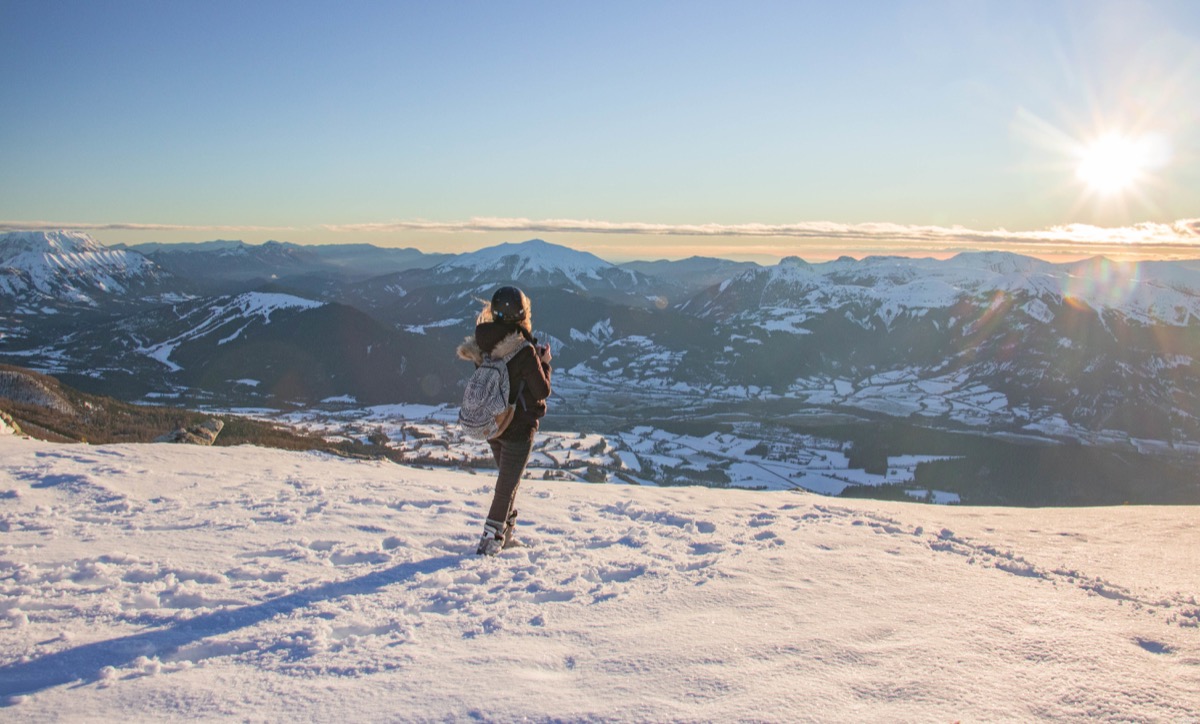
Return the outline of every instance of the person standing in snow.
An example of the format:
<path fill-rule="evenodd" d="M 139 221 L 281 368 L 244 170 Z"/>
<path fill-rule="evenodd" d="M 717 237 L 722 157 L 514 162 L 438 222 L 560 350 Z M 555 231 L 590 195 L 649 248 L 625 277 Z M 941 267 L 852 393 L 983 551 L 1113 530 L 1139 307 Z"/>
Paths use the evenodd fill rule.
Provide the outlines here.
<path fill-rule="evenodd" d="M 497 437 L 487 440 L 499 470 L 495 492 L 477 551 L 479 555 L 495 555 L 502 549 L 520 545 L 513 536 L 517 513 L 514 506 L 518 487 L 532 448 L 534 436 L 547 409 L 546 401 L 551 391 L 551 352 L 548 345 L 539 345 L 532 332 L 530 299 L 515 286 L 505 286 L 496 291 L 490 303 L 485 303 L 477 318 L 474 335 L 467 337 L 456 350 L 459 358 L 481 365 L 485 354 L 498 359 L 517 351 L 507 363 L 510 384 L 509 403 L 515 405 L 515 413 L 511 422 Z"/>

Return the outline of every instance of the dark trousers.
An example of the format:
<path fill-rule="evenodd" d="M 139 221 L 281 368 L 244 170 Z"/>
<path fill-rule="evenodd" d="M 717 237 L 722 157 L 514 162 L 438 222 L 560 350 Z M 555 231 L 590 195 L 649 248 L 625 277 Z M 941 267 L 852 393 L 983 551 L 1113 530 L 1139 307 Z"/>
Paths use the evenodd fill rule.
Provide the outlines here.
<path fill-rule="evenodd" d="M 518 487 L 532 448 L 532 440 L 488 440 L 498 468 L 498 474 L 494 498 L 487 518 L 502 523 L 506 522 L 513 509 Z"/>

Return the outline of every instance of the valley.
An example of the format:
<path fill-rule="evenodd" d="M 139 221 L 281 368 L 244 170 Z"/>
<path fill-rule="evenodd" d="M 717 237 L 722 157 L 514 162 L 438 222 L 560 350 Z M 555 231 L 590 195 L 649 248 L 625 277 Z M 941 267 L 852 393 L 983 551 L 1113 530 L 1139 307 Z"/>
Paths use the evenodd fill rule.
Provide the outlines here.
<path fill-rule="evenodd" d="M 1061 265 L 1007 253 L 963 253 L 946 260 L 874 257 L 810 264 L 792 256 L 771 267 L 704 258 L 619 265 L 542 240 L 508 243 L 461 255 L 432 255 L 360 245 L 354 249 L 232 242 L 108 248 L 83 235 L 23 232 L 1 235 L 0 361 L 52 375 L 75 388 L 136 403 L 223 412 L 242 409 L 337 437 L 343 429 L 379 428 L 390 441 L 376 452 L 422 464 L 479 467 L 488 462 L 456 440 L 451 414 L 468 371 L 452 350 L 471 328 L 480 303 L 498 284 L 519 283 L 534 299 L 535 334 L 554 349 L 554 394 L 535 471 L 582 480 L 770 489 L 796 487 L 828 494 L 1002 505 L 1070 505 L 1200 502 L 1195 466 L 1200 450 L 1200 267 L 1189 261 L 1116 264 L 1099 258 Z M 427 417 L 387 419 L 382 410 L 432 410 Z"/>
<path fill-rule="evenodd" d="M 671 407 L 647 407 L 637 420 L 609 415 L 587 415 L 553 408 L 536 440 L 527 477 L 597 483 L 809 491 L 832 496 L 976 505 L 1055 506 L 1200 503 L 1200 482 L 1195 474 L 1195 452 L 1142 452 L 1131 447 L 1096 446 L 1031 437 L 998 436 L 966 431 L 951 431 L 886 417 L 809 410 L 807 414 L 776 404 L 767 409 L 730 405 L 683 415 Z M 404 464 L 484 471 L 494 468 L 487 446 L 460 436 L 454 405 L 391 405 L 363 408 L 340 405 L 318 405 L 290 411 L 232 410 L 265 421 L 278 422 L 335 443 L 380 444 L 388 457 Z"/>

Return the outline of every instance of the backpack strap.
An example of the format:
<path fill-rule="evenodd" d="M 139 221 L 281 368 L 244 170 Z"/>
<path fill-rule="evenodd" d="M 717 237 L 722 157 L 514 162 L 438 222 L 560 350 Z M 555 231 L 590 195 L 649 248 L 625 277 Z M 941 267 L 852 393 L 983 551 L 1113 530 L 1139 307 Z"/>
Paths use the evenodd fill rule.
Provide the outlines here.
<path fill-rule="evenodd" d="M 525 380 L 522 379 L 519 385 L 514 399 L 521 404 L 523 410 L 527 410 L 527 406 L 524 401 L 521 395 L 525 385 Z M 524 343 L 511 353 L 502 358 L 505 364 L 506 364 L 526 347 L 533 346 L 526 340 Z"/>
<path fill-rule="evenodd" d="M 516 402 L 520 402 L 522 409 L 527 411 L 527 406 L 524 400 L 521 395 L 523 391 L 525 385 L 525 381 L 526 380 L 522 379 L 518 387 L 516 395 Z"/>

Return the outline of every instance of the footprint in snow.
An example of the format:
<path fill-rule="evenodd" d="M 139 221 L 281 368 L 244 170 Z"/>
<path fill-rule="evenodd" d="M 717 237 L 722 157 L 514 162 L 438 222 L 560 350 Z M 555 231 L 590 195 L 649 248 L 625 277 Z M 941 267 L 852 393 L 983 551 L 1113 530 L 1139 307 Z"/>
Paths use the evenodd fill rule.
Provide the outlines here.
<path fill-rule="evenodd" d="M 758 513 L 753 516 L 748 523 L 749 526 L 754 527 L 764 527 L 774 524 L 778 519 L 776 515 L 769 513 Z"/>
<path fill-rule="evenodd" d="M 1144 650 L 1153 654 L 1163 655 L 1167 655 L 1175 653 L 1176 649 L 1168 644 L 1150 639 L 1140 638 L 1133 639 L 1135 643 Z"/>

